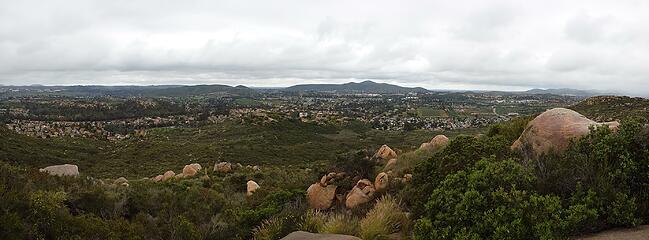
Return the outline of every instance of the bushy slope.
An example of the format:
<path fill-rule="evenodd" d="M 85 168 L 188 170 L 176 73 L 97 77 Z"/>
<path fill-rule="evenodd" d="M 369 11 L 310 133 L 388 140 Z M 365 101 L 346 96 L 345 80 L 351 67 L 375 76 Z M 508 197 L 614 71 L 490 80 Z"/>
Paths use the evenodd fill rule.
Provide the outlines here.
<path fill-rule="evenodd" d="M 433 137 L 436 133 L 425 131 L 414 131 L 409 133 L 373 130 L 362 126 L 324 126 L 296 121 L 282 121 L 268 124 L 257 124 L 230 122 L 208 125 L 197 128 L 159 128 L 149 130 L 146 136 L 117 142 L 77 138 L 38 139 L 17 134 L 4 128 L 0 128 L 0 142 L 3 146 L 0 150 L 0 161 L 35 168 L 41 168 L 47 165 L 69 163 L 78 165 L 81 173 L 96 177 L 108 177 L 113 178 L 121 176 L 134 177 L 154 176 L 168 170 L 180 171 L 183 165 L 196 162 L 209 167 L 220 161 L 254 165 L 291 165 L 303 167 L 311 167 L 333 161 L 340 154 L 361 149 L 377 148 L 385 143 L 396 149 L 408 150 Z"/>
<path fill-rule="evenodd" d="M 641 117 L 649 120 L 649 99 L 641 98 L 637 97 L 635 98 L 623 96 L 597 96 L 586 99 L 571 107 L 570 108 L 586 116 L 587 117 L 596 121 L 606 121 L 621 120 L 628 117 Z"/>

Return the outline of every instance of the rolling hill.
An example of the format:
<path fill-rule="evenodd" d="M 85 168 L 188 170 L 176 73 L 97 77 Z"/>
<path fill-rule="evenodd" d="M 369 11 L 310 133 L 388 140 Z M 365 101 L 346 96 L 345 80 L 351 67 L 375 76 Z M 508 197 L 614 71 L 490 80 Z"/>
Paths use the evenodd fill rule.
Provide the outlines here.
<path fill-rule="evenodd" d="M 284 91 L 301 92 L 328 92 L 371 93 L 393 93 L 391 94 L 416 92 L 421 93 L 429 91 L 425 89 L 420 87 L 411 88 L 395 85 L 384 83 L 378 83 L 371 81 L 364 81 L 359 83 L 352 82 L 341 84 L 304 84 L 296 85 L 283 89 Z"/>

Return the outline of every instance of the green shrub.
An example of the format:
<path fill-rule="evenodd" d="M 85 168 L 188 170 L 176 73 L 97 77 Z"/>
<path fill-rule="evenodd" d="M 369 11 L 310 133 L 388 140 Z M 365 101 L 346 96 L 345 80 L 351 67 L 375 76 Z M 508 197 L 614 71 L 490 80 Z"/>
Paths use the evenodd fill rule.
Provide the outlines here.
<path fill-rule="evenodd" d="M 533 174 L 511 159 L 499 161 L 492 157 L 483 159 L 476 163 L 474 167 L 447 176 L 437 188 L 433 190 L 426 204 L 426 211 L 423 218 L 418 221 L 415 228 L 416 239 L 540 239 L 554 239 L 563 235 L 563 229 L 561 200 L 558 196 L 540 195 L 532 191 L 534 180 Z"/>
<path fill-rule="evenodd" d="M 417 218 L 423 213 L 425 204 L 430 194 L 448 174 L 452 174 L 470 167 L 481 158 L 494 156 L 497 159 L 503 159 L 511 155 L 509 148 L 511 144 L 504 138 L 500 136 L 476 138 L 472 136 L 458 136 L 449 142 L 449 144 L 441 151 L 435 153 L 433 157 L 419 163 L 415 168 L 413 172 L 413 180 L 411 185 L 404 190 L 403 199 L 405 203 L 412 207 L 412 214 Z"/>

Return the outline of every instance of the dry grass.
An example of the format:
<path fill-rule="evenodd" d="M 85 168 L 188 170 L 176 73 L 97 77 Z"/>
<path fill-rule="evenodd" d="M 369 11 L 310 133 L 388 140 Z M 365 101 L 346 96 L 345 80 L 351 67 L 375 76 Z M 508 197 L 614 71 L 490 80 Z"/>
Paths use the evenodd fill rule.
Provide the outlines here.
<path fill-rule="evenodd" d="M 359 234 L 361 238 L 366 240 L 383 239 L 388 238 L 388 235 L 405 231 L 409 225 L 409 221 L 406 214 L 401 209 L 397 200 L 389 195 L 386 195 L 379 200 L 376 204 L 360 222 L 360 232 Z"/>

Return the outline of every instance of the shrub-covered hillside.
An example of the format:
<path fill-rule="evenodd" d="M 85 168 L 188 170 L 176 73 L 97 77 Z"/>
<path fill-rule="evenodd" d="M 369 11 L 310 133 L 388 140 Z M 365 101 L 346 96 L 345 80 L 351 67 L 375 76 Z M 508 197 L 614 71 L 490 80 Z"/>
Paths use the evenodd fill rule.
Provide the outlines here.
<path fill-rule="evenodd" d="M 570 108 L 596 121 L 608 121 L 621 120 L 630 117 L 641 117 L 649 120 L 649 99 L 641 98 L 635 97 L 637 98 L 622 96 L 598 96 L 586 99 L 571 107 Z"/>

